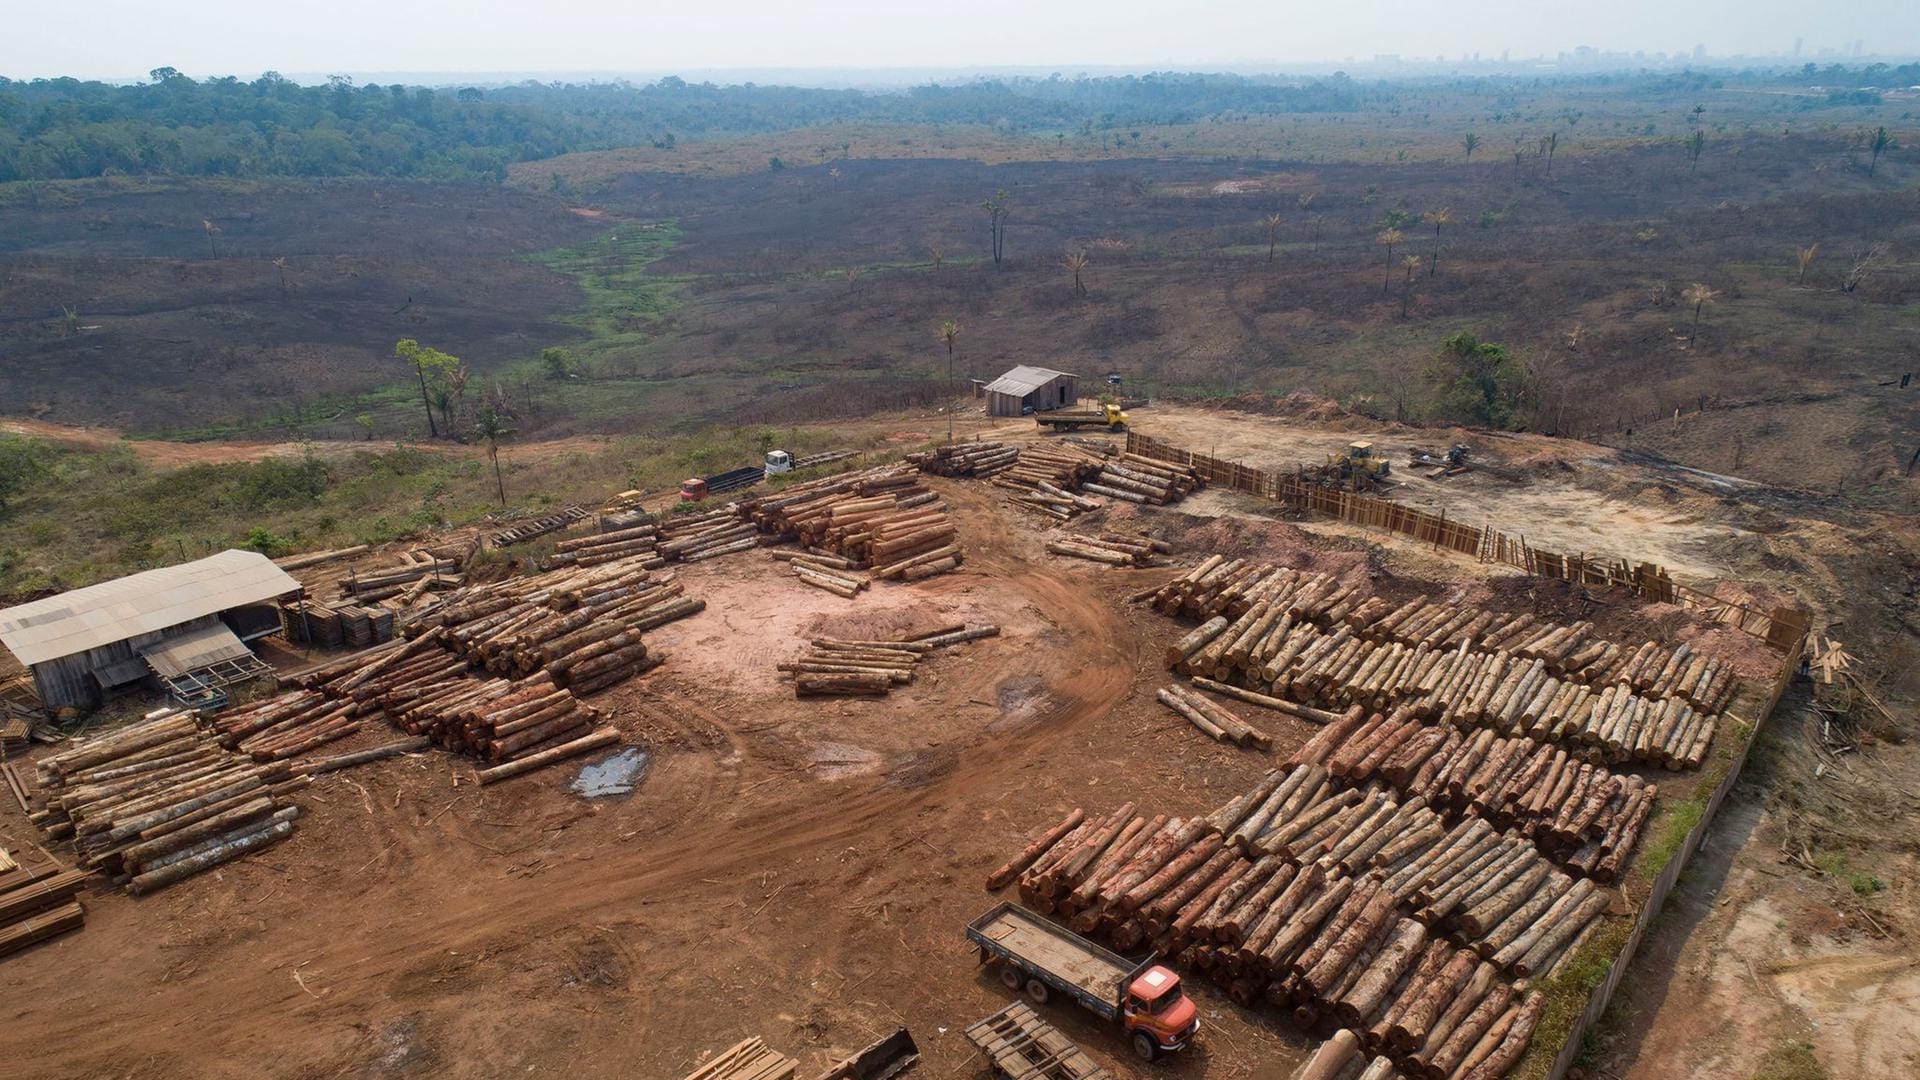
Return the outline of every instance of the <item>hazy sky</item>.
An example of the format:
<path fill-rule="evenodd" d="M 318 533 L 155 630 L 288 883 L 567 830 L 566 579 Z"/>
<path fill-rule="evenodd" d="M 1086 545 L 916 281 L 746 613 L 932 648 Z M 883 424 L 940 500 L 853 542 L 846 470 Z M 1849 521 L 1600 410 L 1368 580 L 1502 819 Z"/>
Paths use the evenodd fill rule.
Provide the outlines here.
<path fill-rule="evenodd" d="M 1863 39 L 1870 54 L 1920 54 L 1920 0 L 1585 0 L 1317 0 L 942 0 L 467 0 L 432 4 L 405 0 L 333 0 L 315 5 L 247 0 L 91 0 L 74 6 L 46 0 L 0 0 L 0 74 L 15 78 L 61 75 L 124 79 L 167 64 L 192 75 L 282 73 L 659 71 L 741 68 L 840 68 L 1034 66 L 1072 72 L 1077 64 L 1201 68 L 1213 65 L 1329 61 L 1382 54 L 1427 57 L 1551 55 L 1583 44 L 1611 50 L 1686 51 L 1703 42 L 1711 54 L 1785 54 L 1803 37 L 1808 55 Z"/>

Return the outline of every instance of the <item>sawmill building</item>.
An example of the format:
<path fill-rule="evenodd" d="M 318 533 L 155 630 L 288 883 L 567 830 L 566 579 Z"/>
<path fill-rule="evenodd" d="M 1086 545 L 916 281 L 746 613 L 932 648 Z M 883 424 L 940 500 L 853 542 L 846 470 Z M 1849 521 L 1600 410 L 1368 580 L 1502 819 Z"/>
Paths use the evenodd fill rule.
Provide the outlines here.
<path fill-rule="evenodd" d="M 1077 375 L 1050 369 L 1021 365 L 1011 369 L 985 387 L 988 415 L 998 417 L 1015 417 L 1034 412 L 1048 411 L 1072 405 L 1077 401 Z"/>
<path fill-rule="evenodd" d="M 114 692 L 153 679 L 181 699 L 263 674 L 266 668 L 245 644 L 282 629 L 278 600 L 300 592 L 302 586 L 261 553 L 230 550 L 197 561 L 134 574 L 0 611 L 0 643 L 31 672 L 43 705 L 50 711 L 97 709 Z"/>

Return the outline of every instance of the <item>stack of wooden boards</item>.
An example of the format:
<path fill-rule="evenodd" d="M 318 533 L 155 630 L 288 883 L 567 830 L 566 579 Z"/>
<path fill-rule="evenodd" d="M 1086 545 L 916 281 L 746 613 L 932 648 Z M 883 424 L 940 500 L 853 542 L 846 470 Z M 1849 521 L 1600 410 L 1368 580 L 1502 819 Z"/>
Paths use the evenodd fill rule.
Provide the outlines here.
<path fill-rule="evenodd" d="M 0 848 L 0 957 L 22 950 L 38 942 L 81 927 L 86 913 L 76 897 L 90 874 L 85 871 L 64 869 L 55 862 L 29 869 L 18 865 Z"/>
<path fill-rule="evenodd" d="M 918 466 L 923 472 L 948 477 L 971 477 L 986 478 L 1009 469 L 1020 459 L 1021 449 L 1013 445 L 996 442 L 971 442 L 940 446 L 930 451 L 907 455 L 906 460 Z"/>
<path fill-rule="evenodd" d="M 1155 565 L 1155 556 L 1172 553 L 1171 545 L 1146 536 L 1107 532 L 1094 535 L 1066 535 L 1047 541 L 1046 548 L 1051 553 L 1124 567 L 1145 567 Z"/>
<path fill-rule="evenodd" d="M 1074 811 L 987 879 L 990 890 L 1018 880 L 1023 902 L 1080 932 L 1106 934 L 1121 952 L 1148 947 L 1209 975 L 1245 1004 L 1264 998 L 1310 1029 L 1325 1020 L 1355 1029 L 1361 1041 L 1411 1075 L 1449 1075 L 1471 1059 L 1498 1077 L 1522 1055 L 1545 1001 L 1508 978 L 1545 977 L 1593 931 L 1610 897 L 1591 883 L 1559 873 L 1523 841 L 1490 833 L 1483 822 L 1448 828 L 1416 801 L 1396 805 L 1382 793 L 1334 792 L 1323 768 L 1305 765 L 1271 772 L 1256 787 L 1203 818 L 1147 817 L 1130 803 L 1099 819 Z"/>
<path fill-rule="evenodd" d="M 1592 686 L 1541 658 L 1476 647 L 1477 638 L 1443 626 L 1414 638 L 1394 636 L 1399 623 L 1355 628 L 1374 601 L 1331 576 L 1214 557 L 1180 578 L 1137 595 L 1159 609 L 1207 620 L 1167 650 L 1168 666 L 1179 673 L 1208 678 L 1273 697 L 1340 707 L 1356 703 L 1374 709 L 1406 706 L 1415 717 L 1566 745 L 1585 760 L 1695 768 L 1705 759 L 1717 725 L 1713 713 L 1733 692 L 1731 669 L 1680 647 L 1668 653 L 1668 669 L 1694 672 L 1694 680 L 1653 678 L 1642 692 L 1621 681 Z M 1462 627 L 1481 617 L 1463 611 L 1447 620 L 1464 619 Z M 1655 645 L 1637 653 L 1654 656 Z"/>
<path fill-rule="evenodd" d="M 768 1048 L 760 1037 L 752 1036 L 718 1053 L 706 1063 L 687 1075 L 683 1080 L 793 1080 L 798 1066 L 797 1061 Z"/>
<path fill-rule="evenodd" d="M 884 696 L 896 686 L 912 683 L 918 663 L 940 648 L 998 635 L 998 627 L 989 624 L 976 626 L 954 625 L 899 641 L 816 638 L 798 659 L 778 664 L 779 671 L 795 678 L 795 697 L 826 696 Z"/>
<path fill-rule="evenodd" d="M 517 523 L 490 536 L 489 541 L 493 547 L 500 548 L 529 542 L 540 537 L 569 527 L 591 515 L 583 506 L 570 505 L 557 512 Z"/>
<path fill-rule="evenodd" d="M 148 718 L 35 762 L 41 808 L 31 816 L 52 839 L 71 839 L 83 867 L 104 871 L 136 893 L 145 893 L 287 838 L 300 811 L 284 798 L 308 781 L 293 776 L 286 762 L 256 763 L 223 747 L 216 733 L 202 729 L 190 712 Z"/>
<path fill-rule="evenodd" d="M 964 1033 L 966 1038 L 988 1058 L 993 1075 L 1007 1080 L 1113 1080 L 1113 1074 L 1102 1068 L 1083 1050 L 1042 1018 L 1027 1003 L 1016 1001 L 997 1012 L 968 1026 Z"/>
<path fill-rule="evenodd" d="M 796 539 L 809 548 L 848 560 L 845 569 L 867 571 L 872 578 L 916 581 L 955 570 L 965 556 L 956 540 L 958 529 L 935 493 L 922 485 L 911 466 L 887 466 L 798 485 L 752 504 L 748 512 L 759 530 L 784 539 Z"/>

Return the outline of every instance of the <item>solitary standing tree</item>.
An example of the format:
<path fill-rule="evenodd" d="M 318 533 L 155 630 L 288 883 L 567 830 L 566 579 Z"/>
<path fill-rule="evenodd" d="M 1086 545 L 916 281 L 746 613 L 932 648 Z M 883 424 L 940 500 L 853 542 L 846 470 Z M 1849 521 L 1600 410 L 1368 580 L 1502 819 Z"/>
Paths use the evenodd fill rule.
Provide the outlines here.
<path fill-rule="evenodd" d="M 1704 131 L 1696 128 L 1688 138 L 1686 144 L 1688 153 L 1690 157 L 1690 172 L 1697 171 L 1697 164 L 1704 150 L 1706 139 Z"/>
<path fill-rule="evenodd" d="M 1087 291 L 1082 280 L 1082 274 L 1089 264 L 1088 258 L 1084 251 L 1076 251 L 1068 252 L 1063 263 L 1064 267 L 1073 273 L 1075 290 L 1083 297 Z"/>
<path fill-rule="evenodd" d="M 1479 145 L 1480 141 L 1476 133 L 1470 131 L 1462 138 L 1462 145 L 1465 152 L 1465 161 L 1470 164 L 1472 154 Z"/>
<path fill-rule="evenodd" d="M 1443 207 L 1429 212 L 1423 217 L 1434 226 L 1435 238 L 1429 269 L 1428 276 L 1433 277 L 1437 272 L 1437 261 L 1441 240 L 1441 231 L 1444 226 L 1452 223 L 1450 208 Z"/>
<path fill-rule="evenodd" d="M 209 219 L 203 219 L 203 227 L 210 250 L 210 257 L 218 258 L 216 235 L 219 231 L 218 226 Z"/>
<path fill-rule="evenodd" d="M 1545 175 L 1550 179 L 1553 158 L 1557 145 L 1557 130 L 1541 141 L 1546 158 L 1545 167 Z"/>
<path fill-rule="evenodd" d="M 1402 260 L 1406 271 L 1403 285 L 1402 308 L 1401 313 L 1402 318 L 1407 317 L 1413 276 L 1420 266 L 1423 260 L 1416 254 L 1407 256 Z"/>
<path fill-rule="evenodd" d="M 1390 291 L 1391 279 L 1391 271 L 1393 263 L 1393 249 L 1404 240 L 1404 234 L 1398 228 L 1389 228 L 1380 232 L 1375 239 L 1377 243 L 1384 246 L 1386 251 L 1386 274 L 1383 280 L 1383 292 Z"/>
<path fill-rule="evenodd" d="M 937 334 L 946 347 L 948 363 L 948 406 L 947 410 L 948 422 L 948 444 L 952 443 L 954 438 L 953 419 L 955 408 L 954 360 L 955 344 L 960 330 L 955 320 L 947 319 L 941 325 Z"/>
<path fill-rule="evenodd" d="M 507 418 L 490 402 L 480 408 L 472 435 L 486 443 L 496 480 L 497 492 L 502 505 L 506 505 L 503 477 L 499 461 L 499 443 L 511 438 L 516 431 L 506 423 Z"/>
<path fill-rule="evenodd" d="M 1880 126 L 1870 141 L 1869 146 L 1871 154 L 1869 170 L 1869 177 L 1873 176 L 1879 159 L 1886 151 L 1897 148 L 1897 144 L 1884 126 Z"/>
<path fill-rule="evenodd" d="M 981 208 L 989 214 L 991 235 L 991 254 L 993 263 L 997 266 L 1002 265 L 1004 250 L 1004 227 L 1009 208 L 1009 197 L 1003 188 L 996 192 L 995 196 L 982 202 Z"/>
<path fill-rule="evenodd" d="M 1816 243 L 1803 248 L 1799 248 L 1797 252 L 1798 274 L 1796 284 L 1803 285 L 1808 271 L 1817 257 L 1819 245 Z"/>
<path fill-rule="evenodd" d="M 287 280 L 288 260 L 283 256 L 274 258 L 273 264 L 278 272 L 280 289 L 284 295 L 287 289 Z"/>
<path fill-rule="evenodd" d="M 1689 347 L 1692 347 L 1697 339 L 1697 332 L 1704 304 L 1717 298 L 1718 292 L 1704 283 L 1692 283 L 1682 293 L 1683 301 L 1693 306 L 1693 317 L 1688 342 Z"/>
<path fill-rule="evenodd" d="M 459 365 L 457 358 L 438 350 L 423 346 L 414 339 L 402 339 L 396 343 L 396 355 L 409 363 L 416 374 L 432 437 L 439 437 L 433 414 L 433 404 L 429 389 L 429 375 L 437 381 L 452 373 Z"/>
<path fill-rule="evenodd" d="M 1277 241 L 1277 233 L 1283 219 L 1278 212 L 1267 214 L 1263 221 L 1269 245 L 1266 262 L 1271 263 L 1274 258 Z"/>

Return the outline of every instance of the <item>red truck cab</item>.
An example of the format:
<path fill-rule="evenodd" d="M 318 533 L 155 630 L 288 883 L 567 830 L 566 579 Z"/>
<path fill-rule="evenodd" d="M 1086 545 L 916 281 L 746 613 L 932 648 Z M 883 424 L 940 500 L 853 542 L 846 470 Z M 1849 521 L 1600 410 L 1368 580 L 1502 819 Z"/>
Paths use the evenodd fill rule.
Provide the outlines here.
<path fill-rule="evenodd" d="M 690 478 L 683 481 L 679 493 L 680 500 L 684 502 L 701 501 L 708 496 L 708 486 L 706 480 L 699 478 Z"/>
<path fill-rule="evenodd" d="M 1145 1060 L 1151 1060 L 1159 1053 L 1179 1050 L 1187 1045 L 1199 1028 L 1197 1007 L 1182 991 L 1179 976 L 1165 966 L 1155 965 L 1134 979 L 1127 988 L 1122 1001 L 1122 1015 L 1136 1052 Z"/>

